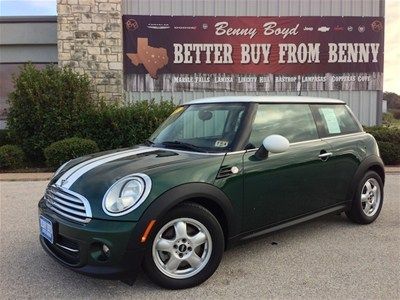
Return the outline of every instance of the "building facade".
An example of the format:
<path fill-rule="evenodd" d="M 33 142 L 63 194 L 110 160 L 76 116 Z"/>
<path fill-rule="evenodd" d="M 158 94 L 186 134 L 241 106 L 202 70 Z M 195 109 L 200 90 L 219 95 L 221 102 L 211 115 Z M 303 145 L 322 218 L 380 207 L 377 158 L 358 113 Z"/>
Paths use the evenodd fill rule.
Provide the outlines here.
<path fill-rule="evenodd" d="M 1 17 L 0 20 L 0 128 L 4 128 L 6 123 L 8 103 L 7 102 L 8 94 L 13 90 L 12 75 L 18 73 L 20 67 L 25 63 L 30 62 L 40 67 L 49 64 L 57 64 L 58 60 L 57 45 L 57 18 L 55 17 Z"/>
<path fill-rule="evenodd" d="M 295 87 L 287 90 L 274 88 L 261 90 L 255 89 L 236 89 L 232 87 L 212 89 L 208 87 L 204 88 L 178 88 L 165 89 L 158 87 L 168 79 L 168 75 L 162 75 L 157 80 L 148 75 L 138 75 L 126 72 L 126 54 L 124 48 L 124 40 L 130 29 L 135 29 L 136 24 L 128 23 L 134 20 L 129 16 L 151 18 L 151 16 L 178 17 L 184 16 L 196 18 L 203 17 L 228 17 L 247 18 L 277 17 L 300 18 L 317 17 L 321 20 L 334 17 L 384 18 L 384 0 L 220 0 L 216 1 L 212 0 L 57 0 L 57 24 L 54 23 L 48 44 L 54 48 L 54 42 L 58 43 L 56 50 L 58 57 L 57 61 L 60 66 L 68 66 L 79 72 L 88 74 L 92 79 L 98 93 L 110 101 L 134 101 L 146 99 L 171 99 L 176 103 L 183 103 L 195 98 L 224 95 L 298 95 Z M 349 85 L 345 88 L 338 87 L 319 89 L 309 85 L 301 91 L 301 95 L 336 98 L 346 101 L 364 125 L 373 125 L 381 123 L 382 105 L 382 71 L 374 73 L 375 82 L 365 85 Z M 57 38 L 53 37 L 55 24 L 56 28 Z M 328 33 L 338 35 L 340 31 Z M 328 81 L 333 76 L 328 73 Z M 202 26 L 206 29 L 206 21 Z M 127 29 L 128 25 L 133 27 Z"/>

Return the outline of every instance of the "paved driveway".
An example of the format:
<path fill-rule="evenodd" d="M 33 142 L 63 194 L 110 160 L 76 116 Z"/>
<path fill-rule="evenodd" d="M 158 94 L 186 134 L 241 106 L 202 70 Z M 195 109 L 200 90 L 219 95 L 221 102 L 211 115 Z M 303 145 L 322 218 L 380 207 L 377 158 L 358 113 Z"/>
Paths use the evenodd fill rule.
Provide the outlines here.
<path fill-rule="evenodd" d="M 164 290 L 154 285 L 144 276 L 140 276 L 135 285 L 131 287 L 120 282 L 94 279 L 75 273 L 62 267 L 45 254 L 38 242 L 37 202 L 43 193 L 47 182 L 0 182 L 1 194 L 0 299 L 31 298 L 102 298 L 119 297 L 140 299 L 145 298 L 240 298 L 272 297 L 277 298 L 377 298 L 400 299 L 400 175 L 388 175 L 387 179 L 385 203 L 380 216 L 376 222 L 367 226 L 356 225 L 349 222 L 344 215 L 331 215 L 246 243 L 227 251 L 217 272 L 203 285 L 189 290 L 175 291 Z"/>

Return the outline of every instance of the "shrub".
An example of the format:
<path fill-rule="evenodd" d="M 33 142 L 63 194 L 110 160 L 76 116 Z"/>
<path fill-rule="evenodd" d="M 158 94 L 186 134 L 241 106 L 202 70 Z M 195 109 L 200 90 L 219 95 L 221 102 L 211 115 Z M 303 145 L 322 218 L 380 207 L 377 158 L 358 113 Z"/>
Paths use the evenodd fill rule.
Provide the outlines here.
<path fill-rule="evenodd" d="M 93 153 L 99 151 L 97 144 L 91 140 L 74 137 L 54 142 L 49 146 L 45 148 L 44 153 L 46 160 L 47 165 L 54 168 L 58 167 L 68 160 L 75 158 Z"/>
<path fill-rule="evenodd" d="M 85 118 L 85 124 L 84 135 L 89 138 L 97 142 L 101 150 L 113 149 L 121 147 L 128 147 L 145 141 L 154 131 L 174 110 L 175 106 L 172 102 L 164 101 L 157 103 L 153 101 L 140 101 L 125 106 L 107 105 L 102 105 L 95 111 L 90 112 Z"/>
<path fill-rule="evenodd" d="M 369 127 L 365 128 L 366 132 L 367 132 L 373 135 L 377 141 L 382 159 L 386 165 L 400 164 L 400 128 L 395 127 L 377 126 Z"/>
<path fill-rule="evenodd" d="M 385 164 L 386 165 L 395 165 L 400 163 L 400 144 L 398 144 L 387 142 L 378 141 L 378 144 L 380 152 L 381 157 Z"/>
<path fill-rule="evenodd" d="M 93 110 L 95 105 L 95 100 L 92 95 L 90 82 L 87 76 L 79 74 L 67 68 L 62 69 L 52 65 L 46 67 L 40 70 L 30 64 L 26 64 L 21 70 L 18 77 L 13 78 L 15 90 L 9 95 L 10 107 L 8 118 L 8 126 L 15 136 L 17 142 L 23 149 L 29 158 L 34 161 L 43 161 L 43 149 L 52 143 L 61 139 L 75 136 L 83 130 L 82 120 L 82 116 Z"/>
<path fill-rule="evenodd" d="M 397 121 L 396 120 L 395 118 L 391 112 L 387 112 L 389 113 L 383 113 L 382 116 L 382 122 L 384 125 L 388 125 L 392 124 Z"/>
<path fill-rule="evenodd" d="M 10 131 L 11 130 L 4 129 L 0 129 L 0 146 L 6 145 L 9 144 L 13 144 L 15 143 L 15 139 L 12 135 Z"/>
<path fill-rule="evenodd" d="M 373 127 L 369 127 L 365 128 L 366 132 L 367 132 L 373 135 L 377 141 L 388 142 L 393 143 L 400 144 L 400 128 L 394 127 L 379 126 L 375 126 Z"/>
<path fill-rule="evenodd" d="M 22 167 L 25 159 L 25 156 L 23 151 L 19 146 L 15 145 L 4 145 L 0 147 L 0 169 L 14 169 Z"/>
<path fill-rule="evenodd" d="M 390 111 L 395 119 L 399 120 L 400 118 L 400 109 L 391 109 Z"/>

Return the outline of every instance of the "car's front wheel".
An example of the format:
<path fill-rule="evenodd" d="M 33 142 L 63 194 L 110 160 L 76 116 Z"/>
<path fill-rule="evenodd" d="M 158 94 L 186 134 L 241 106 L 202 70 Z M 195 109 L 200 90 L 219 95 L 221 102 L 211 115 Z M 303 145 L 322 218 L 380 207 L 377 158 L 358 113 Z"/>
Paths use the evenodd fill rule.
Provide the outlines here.
<path fill-rule="evenodd" d="M 222 229 L 218 221 L 213 214 L 203 207 L 199 205 L 191 203 L 185 203 L 173 209 L 156 225 L 146 251 L 143 267 L 149 277 L 156 283 L 166 288 L 173 289 L 177 289 L 193 287 L 207 280 L 214 272 L 217 268 L 221 260 L 224 249 L 224 237 Z"/>
<path fill-rule="evenodd" d="M 362 224 L 368 224 L 374 221 L 378 216 L 382 207 L 383 201 L 383 183 L 381 178 L 376 172 L 372 171 L 368 171 L 360 181 L 353 199 L 352 206 L 350 210 L 346 212 L 347 217 L 354 222 Z"/>

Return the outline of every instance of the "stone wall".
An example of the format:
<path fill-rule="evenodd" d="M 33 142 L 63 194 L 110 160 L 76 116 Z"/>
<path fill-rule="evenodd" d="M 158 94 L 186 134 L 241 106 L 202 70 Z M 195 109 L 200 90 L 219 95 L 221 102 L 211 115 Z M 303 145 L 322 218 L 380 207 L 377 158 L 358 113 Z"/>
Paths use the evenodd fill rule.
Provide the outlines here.
<path fill-rule="evenodd" d="M 116 101 L 121 99 L 123 94 L 122 75 L 122 30 L 121 7 L 121 0 L 57 0 L 58 24 L 58 60 L 60 66 L 68 66 L 80 73 L 85 73 L 89 75 L 99 95 L 103 96 L 109 101 Z"/>

